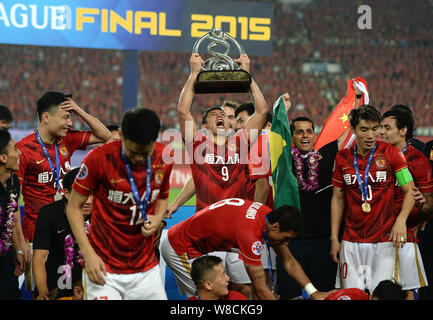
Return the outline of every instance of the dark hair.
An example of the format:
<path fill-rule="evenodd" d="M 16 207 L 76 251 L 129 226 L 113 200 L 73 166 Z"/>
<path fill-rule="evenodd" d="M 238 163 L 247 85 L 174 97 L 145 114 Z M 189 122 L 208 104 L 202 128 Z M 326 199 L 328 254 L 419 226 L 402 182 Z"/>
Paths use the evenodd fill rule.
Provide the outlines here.
<path fill-rule="evenodd" d="M 363 105 L 358 108 L 355 108 L 350 111 L 349 115 L 348 115 L 351 127 L 356 128 L 356 127 L 362 119 L 363 120 L 380 123 L 381 121 L 381 117 L 380 113 L 374 106 L 370 105 Z"/>
<path fill-rule="evenodd" d="M 121 122 L 121 127 L 122 135 L 123 139 L 130 140 L 134 142 L 145 146 L 150 144 L 156 141 L 158 137 L 159 132 L 161 128 L 161 122 L 157 114 L 152 110 L 144 108 L 135 108 L 127 111 L 123 114 Z"/>
<path fill-rule="evenodd" d="M 267 124 L 268 123 L 272 123 L 273 119 L 273 115 L 272 112 L 268 111 L 266 115 L 266 120 L 263 126 L 263 128 L 265 128 Z"/>
<path fill-rule="evenodd" d="M 11 135 L 8 129 L 0 128 L 0 154 L 4 154 L 7 153 L 7 148 L 9 143 L 11 139 Z"/>
<path fill-rule="evenodd" d="M 108 124 L 107 126 L 106 124 L 106 128 L 111 132 L 114 131 L 118 131 L 119 129 L 119 125 L 115 124 Z"/>
<path fill-rule="evenodd" d="M 226 107 L 226 106 L 231 108 L 235 110 L 239 105 L 239 103 L 232 101 L 225 100 L 222 105 L 222 107 Z"/>
<path fill-rule="evenodd" d="M 303 216 L 301 214 L 299 209 L 293 206 L 284 205 L 267 214 L 267 218 L 270 224 L 274 224 L 272 223 L 278 222 L 280 227 L 280 232 L 292 231 L 298 234 L 302 233 L 305 224 Z"/>
<path fill-rule="evenodd" d="M 207 117 L 209 112 L 213 110 L 220 110 L 224 112 L 225 115 L 225 113 L 222 107 L 220 106 L 213 106 L 208 108 L 207 108 L 203 114 L 202 119 L 202 120 L 201 124 L 203 125 L 207 123 Z"/>
<path fill-rule="evenodd" d="M 297 117 L 292 120 L 290 126 L 291 134 L 293 135 L 295 128 L 295 123 L 298 122 L 302 121 L 306 122 L 310 122 L 312 125 L 313 133 L 315 129 L 313 121 L 309 118 L 304 116 L 299 116 L 301 117 Z"/>
<path fill-rule="evenodd" d="M 377 286 L 374 290 L 372 294 L 372 297 L 381 300 L 406 300 L 407 296 L 407 294 L 403 289 L 402 291 L 402 286 L 398 284 L 391 280 L 382 280 Z"/>
<path fill-rule="evenodd" d="M 216 256 L 210 255 L 206 255 L 198 258 L 193 261 L 191 267 L 191 277 L 193 281 L 197 288 L 199 287 L 201 283 L 207 280 L 206 278 L 208 271 L 212 271 L 215 266 L 221 263 L 222 263 L 222 259 Z"/>
<path fill-rule="evenodd" d="M 2 105 L 0 105 L 0 121 L 4 121 L 8 123 L 14 122 L 13 121 L 13 117 L 11 112 L 6 106 Z"/>
<path fill-rule="evenodd" d="M 406 140 L 410 140 L 413 136 L 414 129 L 414 121 L 412 112 L 408 106 L 402 105 L 394 105 L 387 111 L 386 111 L 382 117 L 382 119 L 391 117 L 395 118 L 398 130 L 400 130 L 407 127 Z"/>
<path fill-rule="evenodd" d="M 235 117 L 237 117 L 241 111 L 246 111 L 249 116 L 253 115 L 255 111 L 255 108 L 253 103 L 249 102 L 250 103 L 243 103 L 238 106 L 235 110 Z"/>
<path fill-rule="evenodd" d="M 66 173 L 64 177 L 63 178 L 63 188 L 68 190 L 70 193 L 72 190 L 72 186 L 78 173 L 80 169 L 80 167 L 77 167 Z"/>
<path fill-rule="evenodd" d="M 67 100 L 67 99 L 72 97 L 72 95 L 70 94 L 65 94 L 61 92 L 51 91 L 47 91 L 49 92 L 46 92 L 38 99 L 37 104 L 37 111 L 39 119 L 40 121 L 42 118 L 42 114 L 45 112 L 50 112 L 53 107 L 57 108 L 60 103 Z"/>

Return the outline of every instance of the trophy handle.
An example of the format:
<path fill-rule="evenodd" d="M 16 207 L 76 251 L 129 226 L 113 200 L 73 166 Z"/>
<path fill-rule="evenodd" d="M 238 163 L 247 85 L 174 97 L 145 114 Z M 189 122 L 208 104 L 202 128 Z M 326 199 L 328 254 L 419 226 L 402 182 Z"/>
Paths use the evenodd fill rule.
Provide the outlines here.
<path fill-rule="evenodd" d="M 215 28 L 195 41 L 193 48 L 193 53 L 199 53 L 199 48 L 202 42 L 208 39 L 212 42 L 207 46 L 208 51 L 213 57 L 206 60 L 205 66 L 209 67 L 215 62 L 223 60 L 230 66 L 232 70 L 239 70 L 240 66 L 235 63 L 232 58 L 230 58 L 228 54 L 230 50 L 230 46 L 226 39 L 231 40 L 235 45 L 238 51 L 240 56 L 245 53 L 243 48 L 234 38 L 229 35 L 225 33 L 220 29 L 215 29 Z M 226 49 L 225 53 L 221 53 L 211 50 L 218 45 L 223 45 Z M 203 70 L 207 70 L 206 68 L 202 67 Z"/>

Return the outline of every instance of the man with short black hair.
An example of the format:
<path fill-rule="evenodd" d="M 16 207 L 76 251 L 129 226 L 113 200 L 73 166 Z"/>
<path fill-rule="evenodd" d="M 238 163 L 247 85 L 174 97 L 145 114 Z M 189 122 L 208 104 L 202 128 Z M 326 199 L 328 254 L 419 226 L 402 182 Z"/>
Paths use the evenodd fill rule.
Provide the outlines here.
<path fill-rule="evenodd" d="M 23 273 L 25 269 L 25 261 L 21 245 L 26 245 L 18 241 L 17 226 L 21 223 L 20 219 L 18 202 L 20 189 L 19 180 L 15 173 L 18 169 L 20 152 L 16 147 L 15 142 L 7 129 L 0 129 L 0 204 L 1 208 L 0 215 L 0 300 L 15 300 L 22 299 L 22 294 L 19 288 L 18 278 L 17 277 Z"/>
<path fill-rule="evenodd" d="M 193 261 L 191 267 L 191 277 L 197 289 L 195 295 L 187 299 L 190 300 L 247 300 L 247 298 L 239 292 L 228 289 L 230 277 L 225 273 L 225 269 L 222 263 L 222 259 L 216 256 L 210 255 L 206 255 L 198 258 Z"/>
<path fill-rule="evenodd" d="M 396 278 L 395 257 L 396 248 L 403 246 L 407 239 L 406 221 L 415 203 L 412 193 L 413 179 L 408 169 L 407 162 L 399 149 L 387 143 L 377 140 L 380 135 L 380 127 L 381 115 L 374 106 L 364 105 L 351 111 L 349 115 L 351 129 L 356 137 L 356 143 L 348 149 L 340 150 L 337 154 L 332 180 L 333 186 L 333 194 L 331 202 L 331 256 L 335 262 L 339 263 L 339 270 L 336 281 L 336 288 L 354 288 L 373 290 L 381 280 Z M 394 201 L 394 185 L 397 179 L 404 194 L 404 198 L 400 211 L 396 215 Z M 340 226 L 344 216 L 345 223 L 342 241 L 340 246 L 339 236 Z"/>
<path fill-rule="evenodd" d="M 51 203 L 55 200 L 60 200 L 63 194 L 62 183 L 63 176 L 71 169 L 70 158 L 76 149 L 84 150 L 90 145 L 107 141 L 111 135 L 108 129 L 96 118 L 88 114 L 73 100 L 71 95 L 53 91 L 47 91 L 37 100 L 37 110 L 39 121 L 38 128 L 32 133 L 20 140 L 17 144 L 22 153 L 20 159 L 20 169 L 18 173 L 21 182 L 24 205 L 23 231 L 27 241 L 32 243 L 34 230 L 38 213 L 43 206 Z M 89 125 L 91 131 L 80 131 L 72 130 L 73 125 L 72 118 L 73 112 Z"/>
<path fill-rule="evenodd" d="M 37 291 L 36 300 L 50 300 L 73 296 L 74 295 L 73 286 L 81 275 L 80 255 L 68 221 L 66 215 L 66 207 L 72 190 L 72 186 L 80 168 L 74 168 L 65 175 L 63 180 L 64 194 L 62 199 L 54 202 L 41 208 L 37 219 L 34 236 L 32 266 L 32 271 Z M 93 196 L 89 195 L 82 208 L 82 213 L 85 218 L 87 225 L 92 208 Z"/>
<path fill-rule="evenodd" d="M 243 263 L 250 279 L 255 293 L 258 299 L 274 300 L 275 296 L 267 285 L 266 281 L 265 272 L 262 266 L 261 257 L 264 242 L 268 248 L 272 247 L 287 271 L 314 299 L 322 299 L 326 294 L 317 290 L 312 284 L 300 265 L 292 255 L 287 245 L 302 229 L 304 225 L 302 215 L 296 207 L 288 206 L 283 206 L 274 210 L 261 203 L 237 198 L 232 198 L 219 201 L 209 206 L 187 219 L 171 227 L 161 241 L 161 253 L 167 264 L 174 273 L 180 290 L 190 296 L 194 295 L 196 289 L 189 272 L 192 260 L 213 251 L 238 252 L 239 258 Z"/>
<path fill-rule="evenodd" d="M 414 290 L 428 285 L 421 255 L 418 245 L 418 239 L 416 236 L 416 230 L 425 223 L 426 219 L 433 217 L 433 183 L 432 170 L 425 156 L 410 144 L 414 130 L 414 122 L 411 111 L 407 106 L 399 105 L 394 105 L 382 115 L 382 127 L 381 134 L 382 140 L 388 142 L 402 151 L 408 163 L 409 170 L 414 180 L 415 185 L 423 195 L 426 201 L 422 208 L 414 207 L 407 221 L 407 241 L 402 248 L 399 248 L 399 277 L 398 282 L 402 284 L 404 290 L 408 291 L 408 299 L 414 299 Z M 396 205 L 396 215 L 399 212 L 404 196 L 398 184 L 395 187 L 394 197 Z"/>
<path fill-rule="evenodd" d="M 8 129 L 10 128 L 10 124 L 13 122 L 13 118 L 12 114 L 9 109 L 5 106 L 4 105 L 0 105 L 0 128 L 4 128 Z"/>
<path fill-rule="evenodd" d="M 162 282 L 157 258 L 154 248 L 154 236 L 162 231 L 164 215 L 167 208 L 169 189 L 169 180 L 173 164 L 167 164 L 162 160 L 167 156 L 172 156 L 172 150 L 156 141 L 161 127 L 160 119 L 153 110 L 142 108 L 125 111 L 121 123 L 121 139 L 101 146 L 95 149 L 84 158 L 80 171 L 76 178 L 66 212 L 73 234 L 85 259 L 85 272 L 83 277 L 86 299 L 132 300 L 149 299 L 167 300 Z M 89 239 L 83 229 L 84 220 L 80 210 L 86 199 L 92 192 L 94 197 Z"/>

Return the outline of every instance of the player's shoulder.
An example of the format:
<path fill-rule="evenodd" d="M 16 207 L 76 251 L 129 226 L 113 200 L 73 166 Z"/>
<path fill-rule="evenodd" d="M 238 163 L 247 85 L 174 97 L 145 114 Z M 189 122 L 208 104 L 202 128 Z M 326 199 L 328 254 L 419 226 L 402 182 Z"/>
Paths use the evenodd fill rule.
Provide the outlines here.
<path fill-rule="evenodd" d="M 353 157 L 355 144 L 354 144 L 350 147 L 345 149 L 341 149 L 337 151 L 336 155 L 336 159 L 348 159 L 352 157 Z"/>
<path fill-rule="evenodd" d="M 247 297 L 239 292 L 233 290 L 229 290 L 229 294 L 227 295 L 227 299 L 224 300 L 248 300 Z"/>
<path fill-rule="evenodd" d="M 29 146 L 34 144 L 37 143 L 35 133 L 33 132 L 29 134 L 21 139 L 16 143 L 17 147 L 21 149 L 22 148 L 29 147 Z"/>
<path fill-rule="evenodd" d="M 430 165 L 429 160 L 425 155 L 425 154 L 421 152 L 417 149 L 409 145 L 406 151 L 405 156 L 409 165 L 412 167 L 430 168 L 429 167 Z"/>
<path fill-rule="evenodd" d="M 86 156 L 85 159 L 91 159 L 98 158 L 96 159 L 102 158 L 106 159 L 107 157 L 111 159 L 118 157 L 121 157 L 120 148 L 121 150 L 121 141 L 119 140 L 115 140 L 117 141 L 113 141 L 103 144 L 91 149 Z"/>
<path fill-rule="evenodd" d="M 174 150 L 168 145 L 158 142 L 156 142 L 155 145 L 154 154 L 156 157 L 157 161 L 165 162 L 164 161 L 164 160 L 168 160 L 173 158 L 174 156 Z"/>

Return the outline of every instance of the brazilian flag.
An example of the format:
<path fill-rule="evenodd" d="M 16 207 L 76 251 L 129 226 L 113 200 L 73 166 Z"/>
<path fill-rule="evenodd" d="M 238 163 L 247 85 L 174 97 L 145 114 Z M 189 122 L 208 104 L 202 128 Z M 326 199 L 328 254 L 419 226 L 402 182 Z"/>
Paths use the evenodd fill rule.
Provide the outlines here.
<path fill-rule="evenodd" d="M 273 186 L 274 208 L 278 208 L 284 205 L 290 205 L 296 207 L 300 210 L 300 200 L 299 195 L 298 182 L 292 171 L 291 136 L 289 123 L 282 96 L 280 96 L 273 106 L 273 111 L 274 115 L 271 128 L 270 137 L 270 152 Z"/>

